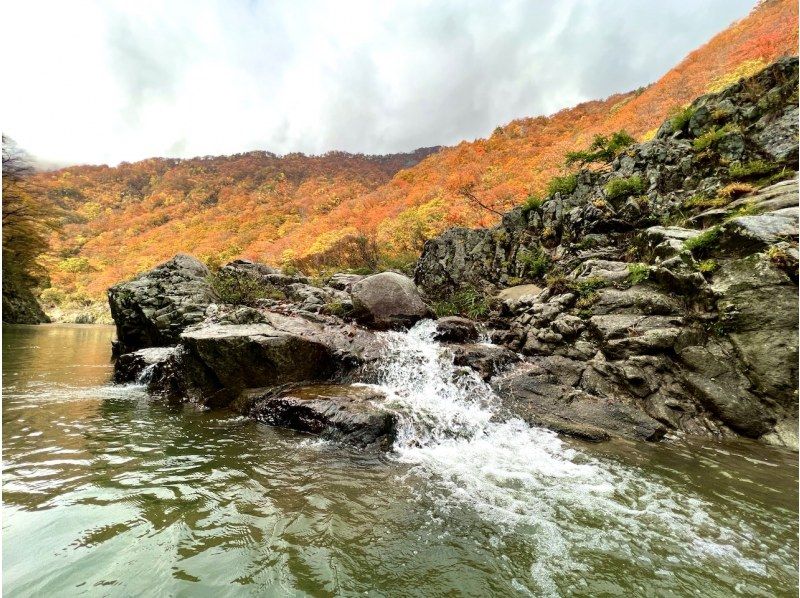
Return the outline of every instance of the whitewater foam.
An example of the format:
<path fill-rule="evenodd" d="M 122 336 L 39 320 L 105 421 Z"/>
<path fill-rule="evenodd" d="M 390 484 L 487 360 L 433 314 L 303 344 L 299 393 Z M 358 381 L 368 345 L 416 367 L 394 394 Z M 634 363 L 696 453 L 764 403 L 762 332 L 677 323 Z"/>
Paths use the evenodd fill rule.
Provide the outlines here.
<path fill-rule="evenodd" d="M 576 545 L 640 560 L 640 555 L 666 550 L 684 558 L 721 558 L 753 572 L 754 564 L 735 547 L 747 543 L 748 528 L 743 524 L 734 531 L 716 523 L 704 510 L 705 502 L 678 492 L 644 476 L 641 471 L 612 462 L 603 462 L 567 445 L 553 432 L 529 426 L 521 420 L 500 418 L 499 401 L 489 385 L 471 370 L 455 366 L 450 350 L 433 340 L 435 323 L 425 320 L 406 332 L 384 332 L 385 352 L 377 377 L 377 385 L 388 397 L 387 405 L 399 413 L 399 434 L 394 446 L 394 458 L 411 466 L 410 474 L 429 480 L 428 497 L 435 499 L 443 511 L 467 505 L 482 517 L 508 532 L 528 528 L 538 555 L 530 573 L 540 592 L 555 593 L 555 579 L 562 570 L 576 566 L 570 554 Z M 597 527 L 597 533 L 587 537 L 586 526 Z M 638 538 L 635 547 L 628 539 Z"/>

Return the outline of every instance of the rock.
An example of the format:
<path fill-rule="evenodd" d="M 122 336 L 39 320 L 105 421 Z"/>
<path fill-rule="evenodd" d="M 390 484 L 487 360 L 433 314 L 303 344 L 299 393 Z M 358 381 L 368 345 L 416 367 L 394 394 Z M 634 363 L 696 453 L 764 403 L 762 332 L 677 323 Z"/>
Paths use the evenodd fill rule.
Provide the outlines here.
<path fill-rule="evenodd" d="M 665 426 L 652 418 L 643 411 L 620 400 L 605 399 L 574 390 L 567 384 L 560 384 L 541 371 L 532 371 L 513 373 L 496 381 L 493 385 L 508 412 L 532 424 L 546 427 L 555 431 L 587 440 L 598 441 L 607 439 L 611 436 L 653 441 L 661 438 L 666 432 Z"/>
<path fill-rule="evenodd" d="M 220 273 L 246 277 L 255 280 L 265 285 L 270 285 L 281 288 L 297 283 L 307 284 L 309 282 L 307 277 L 301 273 L 287 274 L 280 269 L 243 259 L 237 259 L 228 263 L 220 269 Z"/>
<path fill-rule="evenodd" d="M 541 286 L 533 284 L 526 284 L 524 285 L 519 285 L 506 288 L 500 291 L 496 296 L 498 300 L 510 306 L 514 306 L 522 301 L 531 302 L 535 297 L 541 293 L 543 289 Z"/>
<path fill-rule="evenodd" d="M 169 360 L 175 357 L 178 347 L 151 347 L 121 355 L 116 361 L 114 372 L 114 381 L 118 383 L 128 383 L 133 382 L 148 383 L 156 368 L 163 365 Z"/>
<path fill-rule="evenodd" d="M 763 403 L 750 391 L 751 383 L 736 366 L 735 354 L 731 345 L 721 340 L 711 340 L 704 346 L 693 345 L 682 349 L 679 353 L 680 360 L 689 367 L 681 372 L 684 382 L 696 397 L 728 426 L 745 436 L 756 438 L 766 433 L 773 427 L 775 419 Z"/>
<path fill-rule="evenodd" d="M 341 273 L 337 273 L 328 278 L 328 286 L 348 293 L 351 291 L 352 285 L 366 277 L 364 275 Z"/>
<path fill-rule="evenodd" d="M 629 274 L 628 263 L 598 259 L 588 259 L 575 269 L 572 274 L 573 278 L 580 280 L 600 278 L 610 283 L 622 283 L 628 278 Z"/>
<path fill-rule="evenodd" d="M 364 278 L 352 285 L 351 295 L 355 317 L 361 322 L 380 329 L 403 328 L 409 327 L 419 320 L 433 316 L 432 312 L 423 301 L 413 281 L 408 277 L 392 272 L 384 272 Z"/>
<path fill-rule="evenodd" d="M 483 380 L 488 380 L 498 374 L 511 365 L 520 362 L 520 357 L 515 353 L 504 347 L 486 344 L 467 344 L 453 347 L 453 363 L 458 366 L 469 367 L 478 373 Z"/>
<path fill-rule="evenodd" d="M 436 330 L 434 334 L 434 339 L 441 342 L 456 343 L 475 342 L 478 338 L 478 330 L 474 321 L 455 315 L 436 319 Z"/>
<path fill-rule="evenodd" d="M 798 108 L 795 106 L 785 111 L 779 118 L 770 120 L 762 131 L 754 136 L 755 142 L 774 160 L 789 160 L 797 155 L 798 147 Z"/>
<path fill-rule="evenodd" d="M 381 356 L 381 346 L 374 334 L 332 318 L 317 323 L 302 317 L 265 312 L 263 323 L 240 325 L 209 323 L 187 330 L 182 334 L 180 348 L 172 367 L 153 384 L 155 390 L 182 400 L 192 400 L 214 408 L 232 406 L 237 396 L 243 389 L 264 387 L 308 381 L 325 381 L 343 378 L 357 368 L 373 362 Z"/>
<path fill-rule="evenodd" d="M 2 289 L 2 322 L 12 324 L 35 324 L 46 323 L 51 321 L 44 312 L 31 291 L 23 282 L 15 280 L 13 275 L 4 274 Z"/>
<path fill-rule="evenodd" d="M 723 226 L 719 244 L 721 248 L 730 250 L 739 254 L 762 250 L 781 241 L 796 240 L 798 236 L 798 221 L 797 214 L 793 212 L 785 213 L 774 212 L 750 216 L 742 216 L 734 218 Z"/>
<path fill-rule="evenodd" d="M 640 246 L 642 246 L 645 253 L 658 259 L 664 260 L 679 254 L 683 251 L 683 246 L 686 241 L 699 235 L 702 231 L 695 230 L 678 227 L 670 227 L 654 226 L 647 229 L 640 234 L 638 242 Z"/>
<path fill-rule="evenodd" d="M 128 282 L 119 283 L 109 289 L 108 294 L 110 309 L 117 328 L 117 336 L 122 353 L 148 347 L 172 345 L 177 343 L 183 330 L 204 319 L 205 310 L 215 300 L 208 278 L 209 272 L 205 265 L 195 258 L 184 254 L 179 254 L 170 260 Z"/>
<path fill-rule="evenodd" d="M 276 395 L 271 389 L 256 389 L 248 391 L 245 401 L 252 404 L 250 415 L 259 421 L 275 426 L 283 427 L 362 447 L 375 447 L 385 450 L 390 449 L 396 436 L 397 416 L 379 406 L 386 396 L 378 391 L 366 386 L 338 385 L 315 385 L 299 387 Z"/>

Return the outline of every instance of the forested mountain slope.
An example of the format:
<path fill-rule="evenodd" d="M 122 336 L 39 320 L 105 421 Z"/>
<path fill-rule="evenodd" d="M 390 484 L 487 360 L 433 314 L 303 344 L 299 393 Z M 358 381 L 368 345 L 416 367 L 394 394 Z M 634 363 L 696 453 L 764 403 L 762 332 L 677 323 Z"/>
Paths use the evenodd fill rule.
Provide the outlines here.
<path fill-rule="evenodd" d="M 587 145 L 595 135 L 624 129 L 638 139 L 648 138 L 668 115 L 701 94 L 719 90 L 759 70 L 778 57 L 797 53 L 798 6 L 791 0 L 767 0 L 758 4 L 749 16 L 720 33 L 649 87 L 580 105 L 549 116 L 518 119 L 496 129 L 488 138 L 467 142 L 429 154 L 431 150 L 384 157 L 355 156 L 334 152 L 316 158 L 297 154 L 279 157 L 263 152 L 185 160 L 153 159 L 111 168 L 104 166 L 72 167 L 38 176 L 48 198 L 66 209 L 68 215 L 52 241 L 52 250 L 43 260 L 53 286 L 43 297 L 46 303 L 72 303 L 100 298 L 109 285 L 143 270 L 183 250 L 213 263 L 239 256 L 312 270 L 330 267 L 374 268 L 399 265 L 414 260 L 426 239 L 451 226 L 487 226 L 498 220 L 498 214 L 534 195 L 543 194 L 551 177 L 564 170 L 564 154 Z"/>

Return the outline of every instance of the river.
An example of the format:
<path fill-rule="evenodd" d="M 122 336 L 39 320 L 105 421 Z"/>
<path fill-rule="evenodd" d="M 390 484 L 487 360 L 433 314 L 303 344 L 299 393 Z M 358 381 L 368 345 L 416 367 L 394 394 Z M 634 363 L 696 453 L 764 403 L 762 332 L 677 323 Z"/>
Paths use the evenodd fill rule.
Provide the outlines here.
<path fill-rule="evenodd" d="M 491 391 L 476 378 L 454 371 L 446 351 L 430 340 L 430 326 L 386 335 L 387 353 L 378 383 L 404 418 L 399 439 L 390 455 L 361 452 L 224 413 L 205 412 L 148 398 L 141 386 L 110 384 L 112 327 L 69 325 L 3 327 L 3 596 L 316 596 L 361 595 L 379 596 L 520 595 L 549 596 L 797 596 L 798 573 L 798 455 L 748 442 L 673 441 L 656 444 L 616 442 L 594 445 L 564 439 L 516 421 L 495 422 Z"/>

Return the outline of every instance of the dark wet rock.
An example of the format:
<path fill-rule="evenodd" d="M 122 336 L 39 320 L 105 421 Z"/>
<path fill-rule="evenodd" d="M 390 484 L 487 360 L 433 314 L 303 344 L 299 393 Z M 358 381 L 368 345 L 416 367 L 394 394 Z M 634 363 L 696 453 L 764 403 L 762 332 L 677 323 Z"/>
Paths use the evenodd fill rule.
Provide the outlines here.
<path fill-rule="evenodd" d="M 331 317 L 315 321 L 295 315 L 283 315 L 267 311 L 261 314 L 263 321 L 253 324 L 233 324 L 207 323 L 191 328 L 182 334 L 178 351 L 167 368 L 153 382 L 154 390 L 180 400 L 189 400 L 214 408 L 232 406 L 237 396 L 243 389 L 275 386 L 306 381 L 326 381 L 342 379 L 359 368 L 375 361 L 381 355 L 381 346 L 374 334 Z"/>
<path fill-rule="evenodd" d="M 448 316 L 436 320 L 436 330 L 433 337 L 440 342 L 457 343 L 476 342 L 479 336 L 477 327 L 474 321 L 458 316 Z"/>
<path fill-rule="evenodd" d="M 414 283 L 410 278 L 394 272 L 385 272 L 363 278 L 352 285 L 351 294 L 355 317 L 360 321 L 373 327 L 381 329 L 404 328 L 409 327 L 419 320 L 430 317 L 432 313 L 421 297 Z"/>
<path fill-rule="evenodd" d="M 386 398 L 382 393 L 367 386 L 337 385 L 321 385 L 301 386 L 288 391 L 276 393 L 273 389 L 254 389 L 246 392 L 245 402 L 252 404 L 250 415 L 259 421 L 275 426 L 287 428 L 362 447 L 374 447 L 386 450 L 390 449 L 396 436 L 397 416 L 379 405 Z"/>
<path fill-rule="evenodd" d="M 115 364 L 114 381 L 118 383 L 128 383 L 132 382 L 149 383 L 156 370 L 162 367 L 176 356 L 177 347 L 152 347 L 120 355 Z"/>
<path fill-rule="evenodd" d="M 111 312 L 117 328 L 117 336 L 122 353 L 148 347 L 173 345 L 177 343 L 184 329 L 204 319 L 206 309 L 215 298 L 208 280 L 209 271 L 198 259 L 180 253 L 170 260 L 128 282 L 119 283 L 109 289 L 108 295 Z"/>
<path fill-rule="evenodd" d="M 470 368 L 477 372 L 483 380 L 488 380 L 500 373 L 512 365 L 520 362 L 520 357 L 512 351 L 501 346 L 486 344 L 466 344 L 453 347 L 453 357 L 455 365 Z"/>

